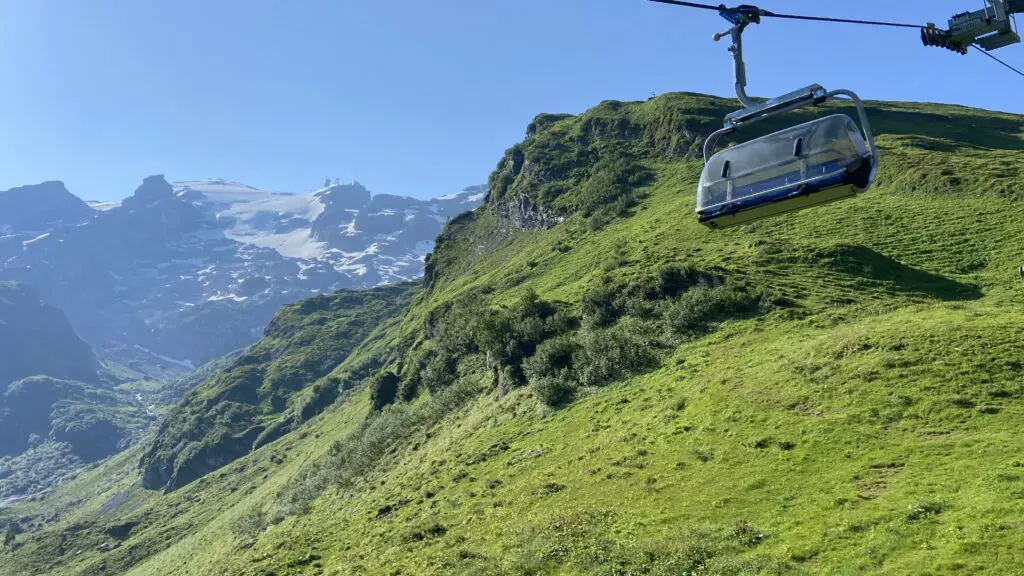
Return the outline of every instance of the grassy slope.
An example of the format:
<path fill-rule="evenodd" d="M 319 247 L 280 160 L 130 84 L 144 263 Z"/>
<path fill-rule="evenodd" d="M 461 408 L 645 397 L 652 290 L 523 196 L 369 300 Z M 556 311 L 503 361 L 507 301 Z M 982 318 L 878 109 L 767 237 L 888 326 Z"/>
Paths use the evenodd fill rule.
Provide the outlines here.
<path fill-rule="evenodd" d="M 163 421 L 151 447 L 144 456 L 144 479 L 148 488 L 178 488 L 276 438 L 323 408 L 309 405 L 309 396 L 295 394 L 326 375 L 340 363 L 382 322 L 398 314 L 418 287 L 410 283 L 359 292 L 344 291 L 312 298 L 285 307 L 276 314 L 266 330 L 263 338 L 228 366 L 191 390 Z"/>
<path fill-rule="evenodd" d="M 56 571 L 67 574 L 116 573 L 136 563 L 133 574 L 242 574 L 617 573 L 676 573 L 699 557 L 710 574 L 749 571 L 807 573 L 1005 573 L 1024 563 L 1021 551 L 1024 465 L 1016 430 L 1024 405 L 1019 373 L 1024 354 L 1022 300 L 1015 274 L 1024 219 L 1018 208 L 1024 152 L 1020 118 L 951 107 L 876 105 L 886 156 L 878 188 L 858 199 L 761 223 L 756 230 L 705 231 L 691 217 L 697 165 L 684 161 L 647 161 L 658 177 L 635 215 L 595 233 L 567 226 L 520 234 L 501 249 L 471 264 L 429 301 L 418 300 L 403 323 L 384 327 L 378 346 L 420 329 L 425 309 L 474 286 L 501 285 L 499 300 L 531 286 L 544 298 L 575 302 L 624 238 L 630 252 L 623 276 L 675 260 L 722 266 L 800 302 L 801 308 L 774 311 L 757 319 L 730 323 L 709 337 L 678 347 L 655 372 L 586 395 L 561 411 L 542 410 L 524 388 L 499 399 L 484 396 L 386 457 L 372 473 L 352 487 L 330 491 L 314 502 L 310 514 L 289 517 L 251 542 L 232 534 L 230 522 L 254 506 L 269 506 L 303 463 L 315 459 L 366 415 L 367 393 L 357 393 L 285 438 L 167 497 L 129 489 L 139 505 L 132 512 L 113 512 L 107 523 L 139 516 L 149 521 L 112 553 L 97 552 L 99 528 L 89 527 L 69 537 L 84 553 L 60 557 L 49 548 L 66 524 L 43 534 L 0 561 L 0 575 Z M 374 518 L 387 504 L 399 508 L 382 519 Z M 64 488 L 65 495 L 89 484 L 77 482 Z M 272 454 L 288 455 L 281 465 L 271 462 Z M 552 249 L 560 243 L 573 246 L 566 254 Z"/>

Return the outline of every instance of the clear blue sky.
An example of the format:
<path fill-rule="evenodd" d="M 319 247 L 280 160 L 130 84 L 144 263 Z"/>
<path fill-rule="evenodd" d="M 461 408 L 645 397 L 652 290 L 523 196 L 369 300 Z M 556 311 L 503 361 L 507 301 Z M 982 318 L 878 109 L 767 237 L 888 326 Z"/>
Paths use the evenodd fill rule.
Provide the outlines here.
<path fill-rule="evenodd" d="M 731 70 L 725 42 L 712 43 L 711 35 L 728 27 L 715 13 L 663 6 L 639 0 L 178 0 L 161 2 L 125 0 L 0 0 L 0 189 L 52 179 L 62 179 L 73 192 L 86 199 L 117 199 L 130 194 L 146 174 L 163 173 L 170 179 L 222 177 L 277 191 L 308 191 L 328 176 L 359 180 L 375 192 L 430 197 L 484 181 L 505 148 L 522 138 L 526 124 L 537 112 L 580 112 L 604 99 L 644 99 L 652 93 L 680 90 L 731 95 Z M 1024 113 L 1024 81 L 979 54 L 964 56 L 921 46 L 917 31 L 769 20 L 747 34 L 750 93 L 763 96 L 776 95 L 813 82 L 855 89 L 864 98 L 945 102 Z M 840 1 L 762 0 L 764 9 L 945 25 L 951 13 L 980 7 L 981 0 Z M 1024 46 L 1001 49 L 1001 57 L 1024 66 Z"/>

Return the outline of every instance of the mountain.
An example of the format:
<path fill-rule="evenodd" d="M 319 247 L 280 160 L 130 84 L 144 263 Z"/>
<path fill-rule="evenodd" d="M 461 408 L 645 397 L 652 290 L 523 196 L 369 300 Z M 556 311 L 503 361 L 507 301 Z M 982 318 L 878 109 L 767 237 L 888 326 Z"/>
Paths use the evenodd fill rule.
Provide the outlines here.
<path fill-rule="evenodd" d="M 426 261 L 424 280 L 354 347 L 331 330 L 333 323 L 359 326 L 370 301 L 390 299 L 380 292 L 352 291 L 287 307 L 253 359 L 235 362 L 199 385 L 153 444 L 134 447 L 41 499 L 0 510 L 0 525 L 9 525 L 0 574 L 130 575 L 271 574 L 1004 574 L 1015 570 L 1021 538 L 1020 374 L 1024 349 L 1019 237 L 1024 233 L 1024 117 L 955 106 L 883 102 L 867 103 L 883 155 L 876 187 L 857 198 L 728 230 L 712 231 L 696 223 L 694 193 L 703 166 L 696 152 L 736 101 L 678 92 L 639 102 L 604 102 L 580 115 L 540 115 L 497 164 L 483 205 L 448 222 Z M 252 429 L 285 421 L 272 441 L 248 443 Z M 804 110 L 785 118 L 795 124 L 813 116 Z M 230 458 L 205 459 L 211 446 Z"/>
<path fill-rule="evenodd" d="M 407 283 L 357 292 L 345 290 L 286 306 L 274 316 L 263 338 L 230 365 L 195 388 L 167 415 L 142 461 L 144 485 L 148 488 L 174 490 L 280 437 L 329 406 L 343 390 L 336 379 L 324 379 L 333 367 L 342 363 L 352 350 L 384 322 L 401 312 L 418 285 Z M 362 372 L 374 370 L 376 363 L 363 366 Z"/>
<path fill-rule="evenodd" d="M 104 356 L 124 357 L 130 348 L 185 367 L 197 366 L 256 341 L 275 310 L 301 298 L 345 288 L 364 288 L 416 278 L 423 273 L 423 258 L 446 220 L 479 204 L 485 194 L 484 187 L 473 187 L 452 195 L 426 201 L 388 195 L 373 195 L 358 183 L 328 187 L 311 194 L 273 193 L 222 180 L 169 183 L 161 176 L 151 176 L 124 202 L 88 205 L 69 194 L 60 183 L 47 183 L 0 192 L 5 236 L 0 242 L 0 279 L 17 280 L 34 286 L 45 300 L 64 310 L 76 330 Z"/>
<path fill-rule="evenodd" d="M 82 224 L 95 216 L 94 211 L 85 203 L 69 192 L 61 182 L 51 181 L 32 186 L 24 186 L 0 192 L 0 231 L 9 234 L 16 232 L 42 234 L 58 228 Z"/>
<path fill-rule="evenodd" d="M 90 347 L 73 330 L 62 311 L 41 302 L 30 287 L 10 282 L 0 282 L 0 388 L 25 377 L 45 374 L 58 378 L 94 381 L 97 377 L 99 365 Z"/>
<path fill-rule="evenodd" d="M 115 378 L 98 362 L 92 350 L 73 330 L 61 311 L 40 301 L 29 286 L 0 282 L 0 498 L 35 492 L 49 487 L 74 473 L 83 465 L 112 455 L 130 443 L 135 435 L 155 419 L 135 396 L 117 386 L 127 383 Z"/>

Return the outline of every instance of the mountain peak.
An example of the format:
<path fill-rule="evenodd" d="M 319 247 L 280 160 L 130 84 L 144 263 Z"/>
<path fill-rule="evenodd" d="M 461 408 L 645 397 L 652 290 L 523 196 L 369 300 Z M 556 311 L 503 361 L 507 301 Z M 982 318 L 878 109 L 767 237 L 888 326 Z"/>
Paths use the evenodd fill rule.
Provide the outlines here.
<path fill-rule="evenodd" d="M 0 192 L 0 226 L 7 226 L 17 231 L 47 231 L 61 226 L 78 224 L 90 218 L 94 213 L 85 203 L 67 190 L 63 182 L 56 180 L 52 180 L 33 185 L 23 186 Z"/>
<path fill-rule="evenodd" d="M 95 217 L 84 226 L 25 234 L 0 231 L 0 236 L 11 235 L 0 244 L 0 275 L 37 284 L 49 301 L 59 302 L 85 339 L 103 345 L 139 345 L 167 357 L 199 363 L 251 342 L 278 306 L 319 293 L 410 280 L 423 274 L 423 261 L 447 219 L 476 206 L 463 200 L 425 200 L 385 194 L 374 195 L 358 182 L 332 185 L 313 193 L 293 194 L 267 191 L 223 178 L 170 182 L 159 174 L 145 178 L 132 195 L 120 203 L 83 208 Z"/>
<path fill-rule="evenodd" d="M 125 200 L 122 205 L 129 208 L 143 207 L 148 206 L 161 201 L 175 198 L 173 189 L 163 175 L 152 175 L 145 178 L 140 186 L 134 191 L 133 195 Z"/>
<path fill-rule="evenodd" d="M 477 203 L 482 201 L 487 194 L 487 185 L 477 185 L 465 188 L 461 191 L 436 198 L 435 200 L 447 202 L 456 201 L 462 203 Z"/>
<path fill-rule="evenodd" d="M 337 209 L 357 209 L 366 206 L 370 201 L 372 196 L 370 191 L 362 185 L 357 182 L 333 185 L 322 189 L 313 194 L 328 207 L 333 207 Z"/>

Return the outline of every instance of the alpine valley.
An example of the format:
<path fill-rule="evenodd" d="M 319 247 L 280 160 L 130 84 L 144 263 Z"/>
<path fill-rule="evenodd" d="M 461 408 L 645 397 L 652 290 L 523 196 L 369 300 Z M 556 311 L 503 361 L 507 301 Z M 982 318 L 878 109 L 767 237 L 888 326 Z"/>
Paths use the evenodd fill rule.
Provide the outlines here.
<path fill-rule="evenodd" d="M 55 181 L 0 191 L 0 500 L 29 496 L 75 475 L 82 467 L 125 449 L 153 427 L 161 415 L 189 389 L 260 337 L 272 316 L 280 307 L 317 294 L 401 282 L 423 275 L 424 258 L 447 220 L 480 204 L 487 188 L 478 185 L 431 201 L 370 192 L 358 183 L 329 185 L 309 194 L 275 193 L 220 179 L 169 183 L 161 176 L 150 176 L 122 203 L 85 202 Z M 205 370 L 189 371 L 209 363 Z"/>

